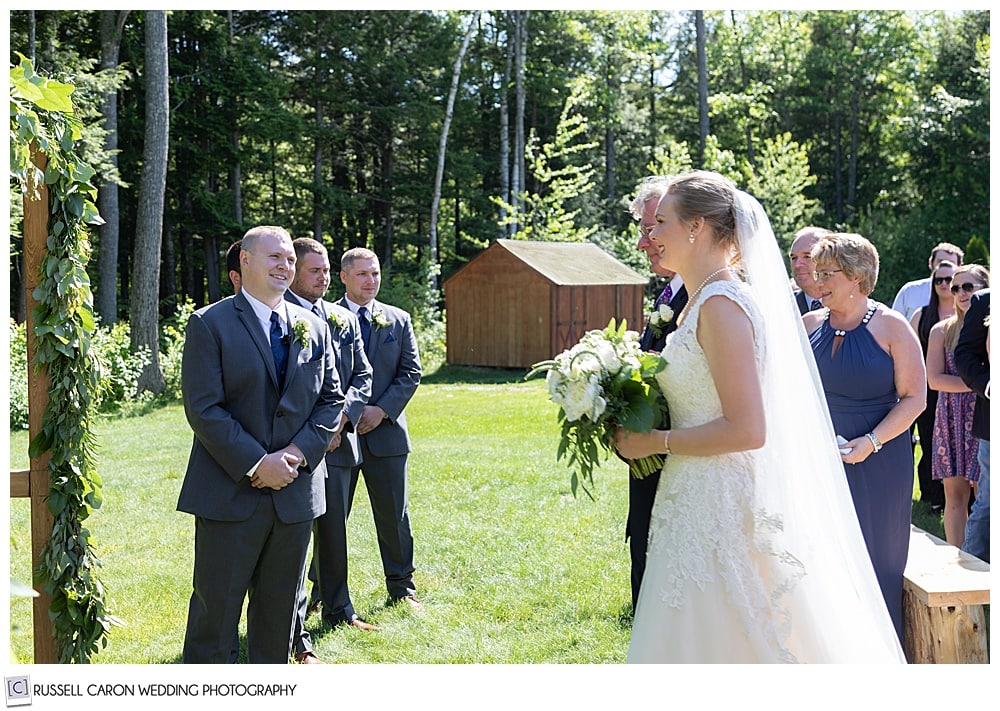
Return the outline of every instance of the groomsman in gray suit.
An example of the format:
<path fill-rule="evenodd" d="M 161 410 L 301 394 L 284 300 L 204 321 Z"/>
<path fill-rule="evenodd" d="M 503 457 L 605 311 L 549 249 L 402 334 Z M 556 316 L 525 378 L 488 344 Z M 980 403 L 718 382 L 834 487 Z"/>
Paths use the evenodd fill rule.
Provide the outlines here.
<path fill-rule="evenodd" d="M 340 423 L 343 400 L 328 325 L 310 311 L 284 301 L 284 293 L 295 273 L 295 255 L 289 234 L 281 227 L 263 226 L 250 229 L 243 238 L 240 255 L 242 291 L 195 312 L 188 322 L 182 364 L 182 390 L 186 417 L 195 435 L 177 508 L 196 517 L 193 585 L 182 657 L 185 663 L 225 663 L 230 660 L 245 595 L 249 594 L 247 634 L 250 663 L 285 663 L 289 662 L 298 583 L 305 561 L 313 519 L 325 512 L 325 453 Z"/>
<path fill-rule="evenodd" d="M 411 445 L 407 430 L 404 409 L 418 387 L 421 376 L 421 368 L 415 336 L 409 313 L 375 300 L 380 288 L 381 277 L 379 261 L 375 252 L 362 248 L 353 248 L 342 256 L 340 277 L 345 286 L 346 294 L 338 303 L 357 316 L 366 353 L 373 370 L 372 394 L 356 427 L 360 439 L 362 463 L 352 469 L 348 506 L 349 512 L 359 474 L 363 474 L 371 503 L 390 603 L 403 601 L 413 609 L 422 609 L 413 580 L 413 541 L 408 513 L 407 460 Z"/>
<path fill-rule="evenodd" d="M 330 264 L 326 248 L 319 242 L 310 238 L 297 238 L 293 243 L 297 259 L 295 277 L 284 298 L 311 310 L 328 324 L 345 400 L 340 430 L 333 438 L 326 454 L 326 513 L 315 520 L 313 531 L 313 556 L 308 577 L 313 580 L 312 599 L 323 604 L 323 619 L 331 625 L 346 624 L 368 631 L 378 629 L 357 616 L 350 600 L 347 583 L 348 560 L 346 522 L 352 468 L 361 464 L 360 448 L 356 428 L 371 394 L 372 370 L 365 354 L 358 320 L 349 310 L 323 299 L 330 285 Z M 313 652 L 310 635 L 303 626 L 309 607 L 304 575 L 299 589 L 294 646 L 296 660 L 302 663 L 322 663 Z"/>

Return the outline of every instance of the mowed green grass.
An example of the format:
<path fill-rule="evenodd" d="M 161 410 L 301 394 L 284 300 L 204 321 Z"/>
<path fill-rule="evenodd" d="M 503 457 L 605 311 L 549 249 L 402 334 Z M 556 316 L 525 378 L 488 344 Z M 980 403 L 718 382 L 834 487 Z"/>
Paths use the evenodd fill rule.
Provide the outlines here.
<path fill-rule="evenodd" d="M 349 526 L 352 595 L 357 611 L 382 629 L 377 634 L 323 626 L 316 614 L 307 620 L 317 654 L 328 663 L 616 663 L 624 661 L 629 635 L 629 561 L 623 530 L 627 506 L 627 473 L 615 459 L 597 474 L 596 501 L 570 494 L 568 468 L 555 461 L 558 427 L 542 381 L 521 382 L 517 373 L 459 371 L 459 377 L 431 378 L 419 388 L 406 412 L 415 449 L 409 458 L 410 513 L 415 542 L 415 581 L 426 610 L 416 614 L 402 606 L 388 607 L 371 512 L 364 486 L 359 486 Z M 193 517 L 175 510 L 192 436 L 181 407 L 172 405 L 139 418 L 104 420 L 98 424 L 99 466 L 104 482 L 104 504 L 87 523 L 93 535 L 112 612 L 128 624 L 113 630 L 108 647 L 93 659 L 99 663 L 179 663 L 192 573 Z M 10 500 L 11 577 L 30 581 L 28 501 Z M 24 597 L 11 601 L 11 648 L 18 661 L 31 661 L 31 602 Z M 11 433 L 11 468 L 27 467 L 26 434 Z"/>
<path fill-rule="evenodd" d="M 352 598 L 359 613 L 382 629 L 377 634 L 323 626 L 316 614 L 307 620 L 317 654 L 328 663 L 618 663 L 624 661 L 630 630 L 629 559 L 623 528 L 628 504 L 625 468 L 614 458 L 596 473 L 596 501 L 570 494 L 568 468 L 555 461 L 558 433 L 555 407 L 547 400 L 543 380 L 521 381 L 519 372 L 446 368 L 425 379 L 406 411 L 415 451 L 410 456 L 410 512 L 415 542 L 416 586 L 427 609 L 415 614 L 402 606 L 388 607 L 370 508 L 364 486 L 359 486 L 349 526 Z M 102 420 L 98 426 L 100 472 L 104 480 L 104 505 L 87 523 L 94 536 L 111 610 L 128 624 L 113 630 L 108 648 L 94 658 L 97 663 L 179 663 L 191 583 L 194 518 L 174 510 L 192 437 L 180 406 L 170 406 L 138 418 Z M 14 498 L 10 502 L 11 578 L 30 581 L 28 501 Z M 23 597 L 11 599 L 11 649 L 18 661 L 31 661 L 31 601 Z M 915 501 L 913 522 L 943 538 L 940 518 Z M 11 433 L 11 468 L 27 467 L 27 434 Z"/>

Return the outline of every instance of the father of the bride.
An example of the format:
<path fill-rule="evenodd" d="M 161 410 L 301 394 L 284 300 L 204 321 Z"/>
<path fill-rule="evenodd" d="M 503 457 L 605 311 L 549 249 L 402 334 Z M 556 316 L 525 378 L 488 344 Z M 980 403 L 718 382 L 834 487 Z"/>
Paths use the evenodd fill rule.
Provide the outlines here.
<path fill-rule="evenodd" d="M 242 291 L 194 313 L 188 322 L 182 364 L 182 389 L 185 413 L 195 435 L 177 509 L 196 516 L 193 587 L 183 651 L 184 663 L 224 663 L 229 661 L 245 594 L 249 593 L 247 620 L 248 655 L 251 663 L 288 663 L 296 596 L 314 519 L 325 512 L 325 453 L 341 417 L 343 400 L 328 326 L 312 312 L 283 299 L 295 273 L 295 254 L 290 236 L 282 227 L 263 226 L 251 229 L 243 237 L 240 254 Z"/>
<path fill-rule="evenodd" d="M 669 307 L 667 318 L 649 318 L 640 339 L 640 345 L 643 350 L 660 352 L 668 334 L 676 330 L 676 318 L 687 303 L 688 297 L 687 291 L 679 275 L 661 266 L 656 246 L 649 239 L 649 232 L 656 223 L 655 217 L 658 204 L 671 182 L 668 176 L 650 176 L 640 184 L 636 196 L 630 205 L 630 213 L 639 223 L 639 239 L 636 246 L 647 254 L 652 272 L 666 279 L 667 283 L 654 304 L 654 313 L 658 312 L 663 303 Z M 660 473 L 656 472 L 643 479 L 629 478 L 629 510 L 626 527 L 626 536 L 630 541 L 632 605 L 635 610 L 645 566 L 650 520 Z"/>

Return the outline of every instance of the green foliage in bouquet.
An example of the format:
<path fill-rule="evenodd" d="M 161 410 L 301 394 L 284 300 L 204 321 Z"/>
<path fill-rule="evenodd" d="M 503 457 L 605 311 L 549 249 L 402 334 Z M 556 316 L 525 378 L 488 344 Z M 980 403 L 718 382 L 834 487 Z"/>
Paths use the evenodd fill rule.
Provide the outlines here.
<path fill-rule="evenodd" d="M 624 319 L 619 326 L 612 318 L 606 329 L 588 331 L 576 345 L 551 359 L 534 364 L 526 379 L 545 373 L 550 399 L 559 406 L 558 420 L 562 428 L 556 461 L 567 459 L 567 466 L 572 469 L 571 487 L 575 496 L 579 486 L 592 498 L 593 472 L 603 458 L 614 451 L 614 434 L 619 426 L 633 432 L 648 432 L 666 421 L 667 404 L 654 379 L 667 363 L 659 354 L 645 352 L 640 349 L 638 332 L 628 330 Z M 637 460 L 627 460 L 632 477 L 643 478 L 660 469 L 664 460 L 660 454 Z"/>

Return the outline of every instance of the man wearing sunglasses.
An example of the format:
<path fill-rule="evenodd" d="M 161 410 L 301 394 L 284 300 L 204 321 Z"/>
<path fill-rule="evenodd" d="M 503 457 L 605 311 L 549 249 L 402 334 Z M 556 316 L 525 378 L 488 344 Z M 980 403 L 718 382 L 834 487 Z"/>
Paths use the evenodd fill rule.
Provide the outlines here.
<path fill-rule="evenodd" d="M 898 292 L 892 305 L 893 309 L 903 314 L 908 322 L 916 310 L 929 305 L 931 293 L 931 276 L 926 278 L 912 281 L 903 285 Z M 949 261 L 958 266 L 963 265 L 964 251 L 955 245 L 942 242 L 935 246 L 932 251 L 928 262 L 929 270 L 932 275 L 942 261 Z"/>

